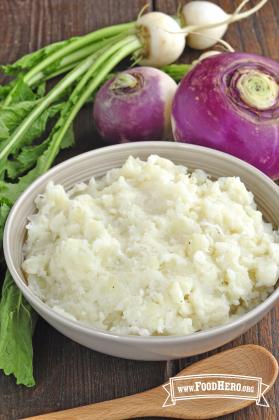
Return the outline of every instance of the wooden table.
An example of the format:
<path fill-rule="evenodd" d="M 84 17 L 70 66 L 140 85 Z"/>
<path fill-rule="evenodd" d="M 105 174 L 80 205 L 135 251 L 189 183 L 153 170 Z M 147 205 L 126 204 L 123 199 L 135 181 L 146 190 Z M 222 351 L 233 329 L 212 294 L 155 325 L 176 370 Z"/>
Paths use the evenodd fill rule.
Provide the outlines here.
<path fill-rule="evenodd" d="M 15 385 L 14 378 L 5 376 L 0 372 L 0 420 L 9 420 L 119 397 L 142 391 L 161 384 L 185 366 L 208 356 L 208 354 L 169 362 L 141 362 L 114 358 L 87 349 L 64 337 L 42 320 L 39 320 L 34 337 L 34 366 L 37 385 L 31 389 Z M 46 44 L 75 35 L 83 34 L 103 26 L 135 19 L 140 9 L 148 2 L 149 9 L 165 11 L 174 14 L 179 2 L 173 0 L 0 0 L 0 63 L 11 62 L 21 56 Z M 263 54 L 279 61 L 279 0 L 269 0 L 268 4 L 256 16 L 230 27 L 225 39 L 237 50 Z M 263 346 L 269 350 L 278 358 L 279 354 L 279 336 L 278 332 L 279 310 L 278 306 L 258 324 L 233 342 L 209 354 L 247 343 L 255 343 Z M 91 117 L 92 111 L 90 107 L 83 110 L 76 123 L 77 145 L 71 150 L 64 153 L 60 160 L 91 149 L 102 146 L 102 142 L 95 133 Z M 222 419 L 247 420 L 274 420 L 279 418 L 279 382 L 268 394 L 269 408 L 261 408 L 254 405 L 240 412 Z M 222 0 L 218 1 L 230 13 L 239 1 Z M 195 51 L 185 50 L 184 61 L 189 62 L 198 55 Z"/>

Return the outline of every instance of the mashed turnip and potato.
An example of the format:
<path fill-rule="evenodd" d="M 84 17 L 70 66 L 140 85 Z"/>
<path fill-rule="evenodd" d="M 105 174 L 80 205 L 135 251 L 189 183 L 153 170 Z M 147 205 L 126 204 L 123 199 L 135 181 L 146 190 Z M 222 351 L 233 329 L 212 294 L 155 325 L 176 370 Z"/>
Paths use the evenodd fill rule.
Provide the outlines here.
<path fill-rule="evenodd" d="M 28 234 L 24 249 L 23 268 L 31 290 L 58 313 L 83 324 L 116 333 L 134 335 L 183 335 L 226 323 L 246 312 L 264 300 L 274 290 L 279 274 L 279 234 L 263 218 L 254 201 L 253 195 L 237 177 L 223 177 L 213 181 L 201 169 L 189 174 L 186 168 L 152 154 L 146 162 L 130 156 L 121 168 L 111 170 L 101 179 L 91 178 L 88 184 L 82 183 L 76 185 L 67 193 L 61 185 L 48 184 L 45 192 L 36 199 L 37 213 L 31 216 L 27 226 Z"/>

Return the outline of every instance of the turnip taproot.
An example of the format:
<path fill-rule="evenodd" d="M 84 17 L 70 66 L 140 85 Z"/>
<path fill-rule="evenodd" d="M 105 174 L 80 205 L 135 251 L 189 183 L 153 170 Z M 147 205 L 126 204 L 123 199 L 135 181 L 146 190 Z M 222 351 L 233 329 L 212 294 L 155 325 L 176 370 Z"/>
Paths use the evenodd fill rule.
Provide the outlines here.
<path fill-rule="evenodd" d="M 219 40 L 223 37 L 228 28 L 229 24 L 244 19 L 257 12 L 268 0 L 262 0 L 252 8 L 246 11 L 239 13 L 250 0 L 244 0 L 237 8 L 233 14 L 228 14 L 218 5 L 209 1 L 201 0 L 196 0 L 185 4 L 181 10 L 180 17 L 182 26 L 185 27 L 185 33 L 187 37 L 187 43 L 191 48 L 198 49 L 206 49 L 211 47 Z M 199 31 L 203 34 L 195 34 L 198 24 L 200 27 Z"/>
<path fill-rule="evenodd" d="M 234 155 L 257 167 L 274 179 L 279 179 L 279 63 L 268 58 L 252 54 L 234 52 L 236 53 L 223 53 L 203 60 L 195 66 L 184 78 L 179 85 L 173 102 L 172 117 L 172 124 L 175 140 L 217 149 Z"/>
<path fill-rule="evenodd" d="M 173 79 L 163 72 L 157 69 L 149 67 L 137 67 L 120 73 L 103 85 L 96 95 L 94 106 L 94 118 L 97 129 L 103 138 L 109 143 L 121 143 L 131 141 L 171 139 L 171 130 L 170 115 L 172 102 L 177 86 Z"/>

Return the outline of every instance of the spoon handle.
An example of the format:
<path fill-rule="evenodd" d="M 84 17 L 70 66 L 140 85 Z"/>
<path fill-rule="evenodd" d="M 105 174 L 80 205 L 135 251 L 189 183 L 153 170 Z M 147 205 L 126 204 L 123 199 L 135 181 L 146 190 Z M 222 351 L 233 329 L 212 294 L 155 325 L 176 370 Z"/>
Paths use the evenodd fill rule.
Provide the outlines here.
<path fill-rule="evenodd" d="M 144 417 L 150 415 L 148 400 L 147 402 L 145 392 L 143 393 L 137 394 L 130 396 L 102 402 L 65 410 L 26 418 L 25 420 L 91 420 L 95 418 L 100 420 L 105 419 L 116 420 L 120 420 L 138 417 Z"/>

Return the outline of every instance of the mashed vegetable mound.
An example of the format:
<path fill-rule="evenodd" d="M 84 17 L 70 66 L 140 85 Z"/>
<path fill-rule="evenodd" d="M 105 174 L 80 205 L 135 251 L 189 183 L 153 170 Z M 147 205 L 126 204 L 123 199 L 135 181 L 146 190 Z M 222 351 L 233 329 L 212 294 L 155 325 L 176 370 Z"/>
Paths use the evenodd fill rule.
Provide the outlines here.
<path fill-rule="evenodd" d="M 110 170 L 103 178 L 76 185 L 67 193 L 61 185 L 48 184 L 45 192 L 36 199 L 37 213 L 31 216 L 27 227 L 28 234 L 25 246 L 23 267 L 31 290 L 57 312 L 80 323 L 116 333 L 134 335 L 183 335 L 223 324 L 244 313 L 265 299 L 273 290 L 279 274 L 279 233 L 263 220 L 262 213 L 258 211 L 252 195 L 238 177 L 223 177 L 213 182 L 201 169 L 189 174 L 186 168 L 152 154 L 146 162 L 130 156 L 121 168 Z"/>

